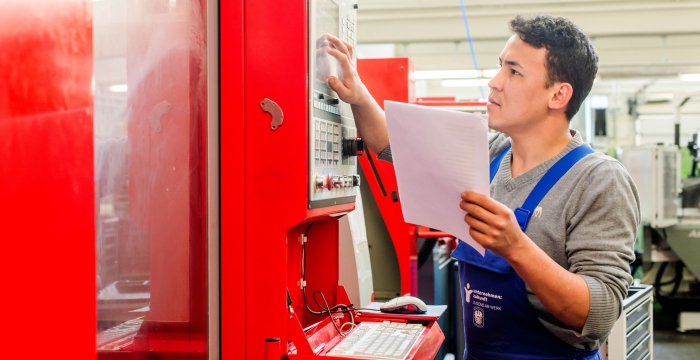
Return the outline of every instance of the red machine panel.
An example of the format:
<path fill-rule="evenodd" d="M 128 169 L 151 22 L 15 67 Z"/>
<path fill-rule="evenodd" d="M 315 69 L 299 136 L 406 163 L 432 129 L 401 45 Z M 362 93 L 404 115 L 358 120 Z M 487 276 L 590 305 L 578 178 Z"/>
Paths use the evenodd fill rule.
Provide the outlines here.
<path fill-rule="evenodd" d="M 405 223 L 401 207 L 397 184 L 393 165 L 389 162 L 377 160 L 373 152 L 367 151 L 365 156 L 360 158 L 361 166 L 385 223 L 396 252 L 399 267 L 401 282 L 401 293 L 418 296 L 416 226 Z M 408 58 L 389 58 L 387 59 L 364 59 L 358 60 L 357 69 L 362 80 L 369 91 L 383 109 L 385 100 L 411 103 L 415 100 L 414 80 L 412 74 L 415 67 L 412 61 Z"/>
<path fill-rule="evenodd" d="M 3 346 L 0 350 L 0 359 L 43 359 L 54 356 L 60 348 L 64 356 L 79 359 L 94 359 L 95 295 L 95 247 L 94 234 L 92 98 L 91 94 L 92 46 L 91 1 L 26 1 L 0 1 L 0 138 L 0 238 L 3 244 L 0 266 L 3 276 Z"/>
<path fill-rule="evenodd" d="M 338 217 L 354 209 L 354 203 L 314 207 L 310 204 L 310 145 L 310 132 L 314 123 L 310 119 L 310 108 L 316 120 L 318 107 L 337 115 L 336 104 L 324 97 L 311 99 L 309 71 L 309 16 L 316 13 L 316 1 L 281 2 L 256 0 L 221 5 L 221 88 L 222 256 L 222 359 L 309 359 L 324 355 L 341 339 L 327 314 L 313 315 L 307 308 L 320 312 L 327 302 L 329 308 L 337 304 L 351 305 L 344 288 L 338 282 L 339 232 Z M 432 358 L 444 337 L 439 327 L 431 325 L 408 358 Z M 352 41 L 354 16 L 326 19 L 329 28 L 345 24 L 344 36 Z M 338 11 L 339 2 L 327 0 L 322 11 Z M 339 325 L 348 321 L 348 315 L 335 314 L 332 319 Z M 272 128 L 273 116 L 283 112 L 283 122 Z M 265 111 L 272 102 L 279 106 L 279 111 Z M 340 103 L 340 114 L 347 114 Z"/>

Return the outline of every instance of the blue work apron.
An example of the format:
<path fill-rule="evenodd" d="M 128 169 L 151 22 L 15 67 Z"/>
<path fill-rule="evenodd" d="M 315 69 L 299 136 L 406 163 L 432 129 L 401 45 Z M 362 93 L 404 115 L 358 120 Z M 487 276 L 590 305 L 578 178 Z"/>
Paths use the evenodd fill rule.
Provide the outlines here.
<path fill-rule="evenodd" d="M 598 349 L 590 351 L 574 348 L 555 336 L 541 324 L 528 300 L 526 285 L 522 279 L 504 258 L 487 250 L 483 257 L 469 245 L 460 241 L 452 256 L 459 260 L 459 273 L 462 292 L 463 319 L 465 327 L 465 338 L 466 342 L 464 360 L 533 359 L 565 359 L 588 360 L 601 359 Z M 582 145 L 571 151 L 551 167 L 535 187 L 523 205 L 514 211 L 522 230 L 526 229 L 530 216 L 541 200 L 560 178 L 576 163 L 585 156 L 594 152 L 588 145 Z M 490 168 L 491 182 L 500 167 L 501 162 L 510 147 L 492 161 Z"/>

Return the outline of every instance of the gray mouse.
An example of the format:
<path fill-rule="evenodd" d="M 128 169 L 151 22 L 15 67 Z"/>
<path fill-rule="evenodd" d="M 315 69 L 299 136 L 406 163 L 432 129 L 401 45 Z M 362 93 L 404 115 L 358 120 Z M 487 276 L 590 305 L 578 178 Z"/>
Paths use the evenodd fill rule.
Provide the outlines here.
<path fill-rule="evenodd" d="M 410 296 L 402 296 L 390 300 L 386 302 L 380 306 L 380 310 L 383 312 L 399 313 L 410 314 L 419 314 L 426 313 L 428 309 L 426 304 L 418 298 Z"/>

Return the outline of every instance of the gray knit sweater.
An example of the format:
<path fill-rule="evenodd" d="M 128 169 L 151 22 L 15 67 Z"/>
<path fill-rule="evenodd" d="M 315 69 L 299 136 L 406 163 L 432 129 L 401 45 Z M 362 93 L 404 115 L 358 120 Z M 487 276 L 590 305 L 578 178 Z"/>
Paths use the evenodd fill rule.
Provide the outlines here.
<path fill-rule="evenodd" d="M 639 199 L 636 187 L 628 173 L 618 161 L 601 153 L 595 153 L 582 159 L 561 178 L 539 204 L 541 217 L 531 217 L 526 233 L 531 239 L 562 267 L 583 277 L 588 286 L 590 294 L 590 309 L 586 323 L 581 333 L 572 330 L 550 314 L 528 287 L 528 298 L 537 316 L 543 325 L 556 336 L 574 347 L 590 350 L 600 347 L 609 334 L 614 323 L 621 313 L 622 301 L 632 280 L 629 264 L 634 259 L 633 246 L 640 220 Z M 572 129 L 573 140 L 560 154 L 514 179 L 511 175 L 511 151 L 505 155 L 499 170 L 490 186 L 491 197 L 512 209 L 522 205 L 534 187 L 549 168 L 570 151 L 583 143 L 581 136 Z M 509 136 L 500 133 L 489 135 L 489 153 L 491 161 L 510 145 Z M 377 158 L 391 161 L 391 150 L 389 146 Z"/>

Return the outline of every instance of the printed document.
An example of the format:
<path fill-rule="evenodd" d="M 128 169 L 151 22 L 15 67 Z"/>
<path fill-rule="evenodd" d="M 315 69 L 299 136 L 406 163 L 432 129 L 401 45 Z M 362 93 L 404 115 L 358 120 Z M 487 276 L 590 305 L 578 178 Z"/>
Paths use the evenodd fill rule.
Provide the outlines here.
<path fill-rule="evenodd" d="M 462 191 L 472 191 L 489 196 L 488 128 L 484 117 L 468 113 L 395 102 L 385 101 L 385 109 L 391 149 L 404 218 L 406 222 L 424 226 L 449 233 L 470 245 L 484 256 L 484 248 L 471 238 L 469 232 L 469 227 L 464 220 L 466 213 L 459 206 Z"/>

